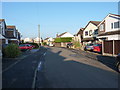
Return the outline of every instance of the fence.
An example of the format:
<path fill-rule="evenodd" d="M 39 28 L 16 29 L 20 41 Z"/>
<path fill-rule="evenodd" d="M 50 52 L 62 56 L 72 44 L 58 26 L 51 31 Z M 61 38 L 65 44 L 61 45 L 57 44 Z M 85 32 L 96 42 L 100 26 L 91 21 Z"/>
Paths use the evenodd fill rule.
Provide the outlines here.
<path fill-rule="evenodd" d="M 112 55 L 113 56 L 118 54 L 119 52 L 120 54 L 120 40 L 104 40 L 103 43 L 103 49 L 102 50 L 104 55 L 107 54 Z"/>

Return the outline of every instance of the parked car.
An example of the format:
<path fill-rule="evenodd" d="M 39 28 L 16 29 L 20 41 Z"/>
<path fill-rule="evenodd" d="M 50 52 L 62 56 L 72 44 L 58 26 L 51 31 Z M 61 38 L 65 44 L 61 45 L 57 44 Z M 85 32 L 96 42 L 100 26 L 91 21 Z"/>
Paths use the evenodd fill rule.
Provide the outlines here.
<path fill-rule="evenodd" d="M 94 44 L 93 46 L 93 50 L 94 52 L 98 52 L 101 53 L 102 51 L 102 44 Z"/>
<path fill-rule="evenodd" d="M 51 42 L 50 44 L 47 45 L 53 47 L 54 46 Z"/>
<path fill-rule="evenodd" d="M 120 52 L 116 57 L 116 59 L 117 63 L 116 64 L 117 70 L 120 74 Z"/>
<path fill-rule="evenodd" d="M 34 47 L 36 46 L 32 45 L 33 48 L 36 48 Z"/>
<path fill-rule="evenodd" d="M 90 50 L 88 51 L 93 51 L 93 44 L 90 44 L 86 45 L 84 49 L 85 51 Z"/>
<path fill-rule="evenodd" d="M 21 44 L 20 46 L 19 44 L 19 49 L 24 50 L 30 50 L 34 47 L 30 44 Z"/>
<path fill-rule="evenodd" d="M 73 45 L 73 43 L 68 43 L 67 46 L 67 48 L 71 48 Z"/>

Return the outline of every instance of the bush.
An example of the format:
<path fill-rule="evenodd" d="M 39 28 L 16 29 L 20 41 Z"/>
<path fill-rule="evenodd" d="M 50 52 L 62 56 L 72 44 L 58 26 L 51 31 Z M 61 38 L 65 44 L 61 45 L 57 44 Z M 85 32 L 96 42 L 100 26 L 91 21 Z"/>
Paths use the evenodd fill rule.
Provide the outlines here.
<path fill-rule="evenodd" d="M 47 45 L 47 43 L 45 42 L 41 43 L 44 45 Z"/>
<path fill-rule="evenodd" d="M 79 42 L 77 41 L 73 41 L 73 44 L 75 48 L 80 48 L 81 46 Z"/>
<path fill-rule="evenodd" d="M 21 53 L 20 49 L 19 49 L 18 45 L 14 44 L 9 44 L 7 47 L 3 48 L 4 56 L 10 58 L 14 58 L 20 55 Z"/>

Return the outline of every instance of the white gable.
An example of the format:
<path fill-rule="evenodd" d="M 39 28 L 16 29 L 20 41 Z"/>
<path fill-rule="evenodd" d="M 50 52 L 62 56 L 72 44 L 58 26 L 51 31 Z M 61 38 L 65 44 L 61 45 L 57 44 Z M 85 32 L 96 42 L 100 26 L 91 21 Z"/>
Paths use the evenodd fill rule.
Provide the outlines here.
<path fill-rule="evenodd" d="M 116 28 L 112 29 L 111 27 L 111 23 L 117 22 L 120 21 L 120 17 L 116 16 L 109 15 L 109 16 L 105 18 L 105 25 L 106 27 L 105 28 L 106 32 L 114 31 L 118 30 L 118 28 L 114 29 Z M 119 22 L 119 24 L 120 24 L 120 23 Z M 119 29 L 120 29 L 120 28 L 119 27 Z"/>
<path fill-rule="evenodd" d="M 87 27 L 84 29 L 83 34 L 83 38 L 90 38 L 94 36 L 92 34 L 90 37 L 89 32 L 91 29 L 93 34 L 94 32 L 94 30 L 98 29 L 97 26 L 91 23 L 89 23 Z M 85 35 L 86 30 L 88 33 L 88 35 Z"/>
<path fill-rule="evenodd" d="M 111 23 L 113 23 L 114 24 L 114 22 L 117 22 L 120 21 L 120 17 L 116 15 L 113 15 L 113 14 L 108 14 L 102 21 L 98 26 L 100 26 L 102 22 L 103 23 L 105 21 L 105 32 L 115 31 L 118 30 L 118 28 L 115 29 L 114 27 L 113 29 L 111 28 Z M 120 24 L 120 23 L 119 23 Z M 120 29 L 120 28 L 119 29 Z"/>
<path fill-rule="evenodd" d="M 60 37 L 75 37 L 73 35 L 68 32 L 63 35 Z"/>

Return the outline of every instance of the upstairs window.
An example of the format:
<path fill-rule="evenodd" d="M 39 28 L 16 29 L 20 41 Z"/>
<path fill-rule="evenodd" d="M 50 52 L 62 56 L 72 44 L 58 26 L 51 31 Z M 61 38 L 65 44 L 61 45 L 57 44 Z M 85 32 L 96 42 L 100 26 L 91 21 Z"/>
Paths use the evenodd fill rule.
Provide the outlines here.
<path fill-rule="evenodd" d="M 111 23 L 111 29 L 115 29 L 120 28 L 120 22 L 113 22 L 115 23 Z"/>
<path fill-rule="evenodd" d="M 115 24 L 111 23 L 111 28 L 112 30 L 114 26 L 113 25 Z"/>
<path fill-rule="evenodd" d="M 114 22 L 114 26 L 115 30 L 116 28 L 120 28 L 119 22 Z"/>
<path fill-rule="evenodd" d="M 90 36 L 92 36 L 92 30 L 90 30 L 89 33 Z"/>
<path fill-rule="evenodd" d="M 89 35 L 88 34 L 88 31 L 85 31 L 85 36 Z"/>
<path fill-rule="evenodd" d="M 94 32 L 95 35 L 98 34 L 98 30 L 97 28 Z"/>
<path fill-rule="evenodd" d="M 100 27 L 100 31 L 104 31 L 104 24 L 101 24 Z"/>

